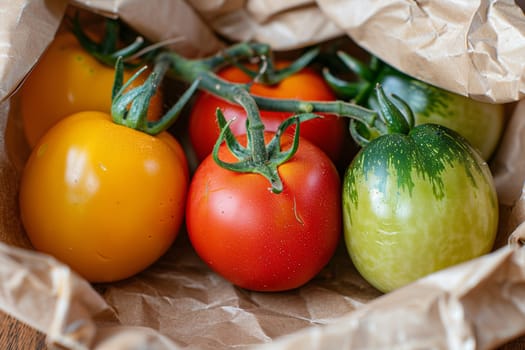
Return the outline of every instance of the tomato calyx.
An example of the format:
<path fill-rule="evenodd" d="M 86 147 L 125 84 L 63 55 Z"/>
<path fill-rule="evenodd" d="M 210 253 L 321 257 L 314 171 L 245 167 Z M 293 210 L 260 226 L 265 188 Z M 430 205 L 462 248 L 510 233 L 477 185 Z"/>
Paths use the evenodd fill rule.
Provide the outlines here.
<path fill-rule="evenodd" d="M 300 123 L 320 116 L 312 113 L 304 113 L 295 115 L 287 119 L 280 125 L 270 141 L 266 145 L 264 142 L 264 135 L 261 140 L 258 133 L 252 136 L 255 130 L 250 130 L 248 125 L 248 145 L 245 147 L 240 144 L 233 134 L 229 126 L 232 121 L 227 122 L 221 110 L 217 109 L 217 119 L 221 132 L 212 152 L 212 156 L 216 164 L 227 170 L 244 173 L 256 173 L 261 175 L 268 179 L 271 185 L 271 191 L 277 194 L 283 191 L 283 184 L 277 170 L 279 166 L 287 161 L 296 153 L 299 146 L 299 139 Z M 281 138 L 285 130 L 293 124 L 296 126 L 292 141 L 292 146 L 286 150 L 281 150 Z M 219 154 L 219 150 L 223 140 L 231 152 L 238 160 L 238 162 L 225 162 L 220 159 Z"/>
<path fill-rule="evenodd" d="M 398 102 L 398 106 L 393 103 L 386 95 L 379 82 L 382 71 L 387 67 L 376 56 L 372 56 L 368 66 L 359 60 L 351 56 L 344 52 L 340 51 L 336 54 L 347 67 L 358 77 L 358 81 L 352 82 L 335 77 L 327 68 L 323 69 L 323 76 L 336 95 L 351 101 L 357 104 L 361 104 L 365 101 L 369 100 L 370 96 L 376 91 L 376 99 L 371 107 L 378 110 L 379 115 L 379 119 L 374 125 L 366 124 L 354 119 L 350 120 L 350 132 L 352 137 L 360 146 L 364 147 L 373 139 L 385 134 L 398 133 L 406 134 L 415 126 L 415 119 L 414 114 L 408 103 L 393 93 L 392 98 Z"/>
<path fill-rule="evenodd" d="M 396 100 L 398 104 L 394 104 L 390 98 L 386 94 L 380 84 L 376 84 L 377 107 L 379 118 L 373 126 L 367 125 L 356 119 L 350 120 L 350 132 L 352 137 L 361 147 L 365 147 L 370 141 L 382 135 L 398 133 L 401 134 L 408 134 L 415 124 L 415 119 L 413 111 L 407 103 L 401 98 L 394 94 L 391 97 Z"/>
<path fill-rule="evenodd" d="M 364 104 L 370 97 L 374 93 L 374 89 L 380 84 L 381 78 L 385 73 L 394 74 L 401 76 L 405 76 L 404 74 L 387 65 L 378 58 L 372 55 L 368 65 L 340 50 L 337 55 L 346 67 L 357 76 L 358 81 L 349 81 L 338 78 L 331 73 L 328 68 L 323 69 L 323 75 L 326 81 L 338 97 L 348 100 L 360 105 Z M 395 100 L 399 100 L 398 96 Z"/>
<path fill-rule="evenodd" d="M 136 36 L 133 42 L 122 48 L 118 47 L 121 40 L 121 32 L 120 23 L 117 19 L 105 18 L 105 31 L 99 43 L 94 40 L 84 31 L 80 22 L 78 12 L 73 19 L 71 29 L 73 33 L 83 48 L 94 57 L 105 65 L 112 66 L 116 64 L 118 58 L 120 57 L 124 60 L 126 68 L 136 68 L 145 62 L 149 60 L 156 54 L 155 50 L 145 50 L 144 55 L 139 55 L 142 51 L 148 44 L 142 36 Z M 138 55 L 140 59 L 136 60 Z"/>
<path fill-rule="evenodd" d="M 407 134 L 414 125 L 415 121 L 414 115 L 412 110 L 404 100 L 393 94 L 392 97 L 398 101 L 400 106 L 403 110 L 402 112 L 386 95 L 380 84 L 376 84 L 376 89 L 378 101 L 379 114 L 381 118 L 385 123 L 387 127 L 388 133 L 398 133 Z"/>
<path fill-rule="evenodd" d="M 255 70 L 251 69 L 237 61 L 231 63 L 253 79 L 251 83 L 258 83 L 268 85 L 273 85 L 278 83 L 290 76 L 298 72 L 305 67 L 318 55 L 320 50 L 317 46 L 316 48 L 310 49 L 289 65 L 283 68 L 279 69 L 275 67 L 274 62 L 270 55 L 271 54 L 268 50 L 268 53 L 260 56 L 260 60 L 258 62 L 258 69 Z"/>
<path fill-rule="evenodd" d="M 131 89 L 128 87 L 148 68 L 145 66 L 137 71 L 127 82 L 123 83 L 124 69 L 123 61 L 119 56 L 115 68 L 115 78 L 112 93 L 112 102 L 111 113 L 113 121 L 118 124 L 153 135 L 155 135 L 167 129 L 176 121 L 178 116 L 188 101 L 189 101 L 199 85 L 199 80 L 196 79 L 173 106 L 158 120 L 152 121 L 147 120 L 147 114 L 151 99 L 155 94 L 168 67 L 167 63 L 155 65 L 153 72 L 148 77 L 143 84 Z"/>
<path fill-rule="evenodd" d="M 270 183 L 270 188 L 273 193 L 280 193 L 283 189 L 283 184 L 277 170 L 278 166 L 290 159 L 298 151 L 300 123 L 319 116 L 309 112 L 297 114 L 284 121 L 268 144 L 265 143 L 264 133 L 265 129 L 261 119 L 259 108 L 254 97 L 249 92 L 249 86 L 242 84 L 231 83 L 222 79 L 211 71 L 210 67 L 218 63 L 222 57 L 234 57 L 239 54 L 243 55 L 249 53 L 246 46 L 234 46 L 225 54 L 223 53 L 220 57 L 216 56 L 211 60 L 199 61 L 191 61 L 183 59 L 179 56 L 172 53 L 166 57 L 171 62 L 174 72 L 186 80 L 195 79 L 198 83 L 200 88 L 215 94 L 219 97 L 242 106 L 246 110 L 247 116 L 246 126 L 248 142 L 246 146 L 240 145 L 230 128 L 221 110 L 217 110 L 216 115 L 221 132 L 215 144 L 212 154 L 214 161 L 220 166 L 231 171 L 246 173 L 256 173 L 265 177 Z M 280 145 L 280 140 L 284 131 L 295 122 L 296 127 L 291 148 L 281 152 Z M 239 162 L 224 162 L 217 156 L 223 140 Z M 256 52 L 264 51 L 264 47 L 256 46 Z M 300 61 L 299 65 L 305 64 L 309 59 L 307 55 L 305 60 Z M 166 60 L 158 59 L 159 63 Z"/>
<path fill-rule="evenodd" d="M 252 78 L 251 82 L 247 84 L 248 86 L 256 82 L 267 85 L 271 85 L 276 84 L 304 68 L 319 54 L 319 48 L 314 48 L 307 51 L 288 66 L 283 68 L 278 68 L 275 66 L 271 49 L 269 45 L 261 43 L 243 42 L 244 43 L 235 44 L 212 56 L 206 58 L 193 60 L 184 58 L 174 52 L 164 52 L 157 56 L 156 62 L 167 60 L 171 62 L 170 75 L 175 79 L 187 82 L 193 81 L 197 76 L 208 73 L 212 73 L 227 65 L 234 65 Z M 258 69 L 250 69 L 244 63 L 248 60 L 254 60 Z"/>
<path fill-rule="evenodd" d="M 338 96 L 347 100 L 350 100 L 355 103 L 360 104 L 368 99 L 368 98 L 373 92 L 374 88 L 377 83 L 381 71 L 384 67 L 384 65 L 376 56 L 372 56 L 368 66 L 359 60 L 351 56 L 344 52 L 340 51 L 336 53 L 346 67 L 357 76 L 358 80 L 356 81 L 349 81 L 338 78 L 331 73 L 328 68 L 323 69 L 323 75 L 325 80 L 336 94 Z"/>

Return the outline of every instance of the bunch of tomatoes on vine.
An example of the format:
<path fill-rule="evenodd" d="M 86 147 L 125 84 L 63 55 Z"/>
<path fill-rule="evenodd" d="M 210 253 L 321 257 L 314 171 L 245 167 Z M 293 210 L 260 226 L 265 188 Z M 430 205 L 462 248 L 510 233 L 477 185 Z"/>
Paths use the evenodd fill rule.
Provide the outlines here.
<path fill-rule="evenodd" d="M 21 221 L 34 248 L 57 258 L 92 283 L 103 283 L 126 279 L 146 269 L 166 253 L 181 232 L 186 232 L 196 253 L 212 270 L 239 287 L 257 291 L 282 291 L 298 288 L 312 280 L 328 263 L 342 241 L 356 269 L 375 287 L 386 293 L 435 271 L 482 255 L 492 250 L 498 222 L 498 202 L 487 161 L 496 147 L 504 125 L 503 106 L 482 103 L 443 90 L 401 73 L 373 56 L 368 66 L 344 52 L 330 53 L 332 60 L 338 60 L 353 78 L 345 81 L 327 68 L 319 70 L 320 47 L 307 50 L 295 60 L 278 59 L 265 43 L 236 43 L 209 57 L 190 59 L 166 48 L 151 46 L 140 37 L 130 43 L 121 41 L 122 26 L 116 20 L 107 20 L 103 28 L 83 28 L 76 17 L 68 29 L 58 33 L 19 91 L 20 115 L 31 152 L 22 175 L 19 196 Z M 184 89 L 172 105 L 166 105 L 165 80 L 175 82 Z M 191 144 L 184 147 L 172 131 L 182 114 L 187 120 L 185 132 Z"/>

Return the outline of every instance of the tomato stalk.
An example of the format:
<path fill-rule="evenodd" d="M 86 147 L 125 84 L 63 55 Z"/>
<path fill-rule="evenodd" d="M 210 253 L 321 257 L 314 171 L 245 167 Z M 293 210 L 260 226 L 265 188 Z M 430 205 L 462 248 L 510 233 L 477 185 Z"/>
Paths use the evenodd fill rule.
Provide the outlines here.
<path fill-rule="evenodd" d="M 261 43 L 250 43 L 244 42 L 229 47 L 217 54 L 203 60 L 197 65 L 209 71 L 215 71 L 226 64 L 230 64 L 234 65 L 251 77 L 253 82 L 257 82 L 263 84 L 272 85 L 277 83 L 299 71 L 308 65 L 319 54 L 319 48 L 314 48 L 309 50 L 293 62 L 288 66 L 278 70 L 273 63 L 272 51 L 269 45 Z M 259 58 L 258 70 L 252 70 L 238 62 L 244 59 L 250 59 L 253 58 Z M 182 73 L 181 80 L 188 81 L 183 77 L 185 74 L 181 68 L 180 73 Z M 179 57 L 175 56 L 170 58 L 176 61 Z M 196 64 L 198 61 L 192 60 L 191 65 Z M 183 67 L 183 63 L 179 61 L 180 67 Z"/>
<path fill-rule="evenodd" d="M 261 57 L 263 62 L 271 62 L 271 51 L 268 45 L 257 43 L 240 43 L 230 47 L 209 58 L 198 60 L 192 60 L 184 58 L 173 52 L 164 52 L 157 56 L 156 65 L 165 60 L 171 61 L 171 68 L 169 74 L 174 78 L 189 83 L 200 78 L 199 88 L 233 103 L 237 103 L 226 90 L 233 85 L 238 86 L 242 89 L 248 91 L 250 85 L 227 82 L 217 76 L 212 72 L 226 64 L 236 64 L 239 60 Z M 376 112 L 349 102 L 339 101 L 304 101 L 289 99 L 275 99 L 251 95 L 260 109 L 301 113 L 325 113 L 354 118 L 367 125 L 372 126 L 376 123 L 377 117 Z M 274 84 L 308 65 L 318 52 L 317 50 L 310 50 L 287 67 L 279 70 L 274 69 L 272 63 L 264 63 L 260 73 L 248 72 L 256 81 L 266 84 Z"/>
<path fill-rule="evenodd" d="M 292 147 L 290 151 L 283 152 L 279 149 L 281 132 L 292 124 L 297 124 L 294 143 L 298 142 L 299 123 L 314 117 L 314 113 L 326 112 L 355 119 L 367 126 L 372 127 L 384 128 L 377 117 L 377 113 L 354 104 L 341 101 L 329 102 L 273 99 L 253 96 L 249 93 L 250 84 L 231 83 L 218 77 L 214 71 L 227 64 L 234 64 L 247 59 L 259 59 L 260 69 L 252 75 L 256 80 L 269 84 L 277 83 L 281 79 L 305 67 L 317 54 L 317 50 L 308 51 L 287 68 L 279 70 L 273 66 L 270 47 L 266 44 L 254 43 L 241 43 L 232 46 L 211 57 L 202 59 L 188 59 L 169 51 L 158 54 L 154 62 L 154 70 L 143 85 L 124 93 L 127 85 L 122 85 L 121 75 L 116 75 L 113 114 L 115 122 L 152 134 L 162 131 L 174 122 L 184 106 L 197 88 L 208 92 L 228 101 L 242 106 L 247 111 L 247 125 L 248 143 L 246 147 L 235 144 L 236 140 L 230 135 L 229 126 L 218 111 L 217 118 L 223 130 L 215 145 L 214 156 L 220 166 L 238 172 L 250 172 L 262 174 L 269 180 L 273 192 L 278 193 L 282 191 L 282 184 L 277 171 L 278 166 L 293 156 L 297 146 Z M 145 118 L 149 100 L 165 75 L 190 84 L 189 88 L 175 105 L 159 121 L 149 122 Z M 259 108 L 298 113 L 289 120 L 284 122 L 272 141 L 267 146 L 264 139 L 264 125 L 261 120 Z M 224 140 L 238 159 L 238 163 L 226 163 L 219 160 L 217 156 L 218 147 Z M 139 75 L 139 71 L 132 79 Z"/>
<path fill-rule="evenodd" d="M 268 161 L 268 153 L 265 146 L 264 139 L 264 125 L 261 120 L 259 110 L 255 102 L 247 90 L 240 85 L 234 84 L 224 84 L 223 80 L 214 75 L 205 76 L 208 78 L 201 81 L 201 86 L 219 91 L 222 97 L 240 105 L 246 110 L 248 117 L 247 124 L 247 132 L 251 147 L 250 155 L 254 165 L 259 164 L 263 164 Z M 229 127 L 223 124 L 222 128 L 227 128 Z M 218 113 L 218 118 L 220 118 L 220 113 Z M 217 143 L 218 145 L 220 142 L 220 138 Z"/>
<path fill-rule="evenodd" d="M 199 80 L 199 88 L 228 101 L 242 106 L 247 111 L 247 124 L 248 144 L 246 148 L 240 147 L 230 132 L 229 127 L 221 113 L 216 113 L 222 131 L 216 143 L 212 153 L 215 160 L 220 166 L 233 171 L 258 173 L 266 177 L 270 182 L 272 191 L 278 193 L 282 191 L 282 184 L 276 168 L 294 155 L 297 148 L 299 123 L 314 117 L 314 112 L 327 112 L 342 115 L 352 115 L 364 123 L 373 125 L 376 120 L 376 113 L 361 107 L 340 101 L 336 102 L 308 102 L 293 100 L 272 99 L 254 96 L 249 93 L 249 84 L 237 84 L 225 81 L 218 76 L 212 71 L 227 63 L 233 64 L 245 58 L 260 57 L 263 63 L 260 74 L 254 74 L 254 79 L 258 79 L 268 84 L 273 83 L 301 69 L 309 63 L 318 52 L 310 50 L 285 70 L 275 70 L 272 63 L 271 55 L 268 45 L 249 43 L 242 43 L 233 46 L 222 52 L 210 58 L 202 60 L 188 60 L 172 52 L 163 53 L 157 57 L 156 63 L 170 60 L 171 64 L 170 74 L 177 79 L 187 82 Z M 261 120 L 259 108 L 300 113 L 283 123 L 268 146 L 264 141 L 264 126 Z M 294 145 L 289 152 L 282 152 L 279 148 L 279 140 L 283 130 L 293 123 L 297 123 L 297 127 L 295 131 Z M 218 149 L 223 140 L 238 159 L 239 163 L 224 163 L 218 157 Z"/>
<path fill-rule="evenodd" d="M 147 121 L 147 114 L 151 98 L 156 92 L 166 72 L 169 68 L 167 62 L 155 65 L 153 72 L 149 75 L 144 84 L 130 90 L 127 90 L 134 80 L 148 68 L 146 66 L 139 70 L 125 83 L 123 81 L 124 66 L 121 57 L 116 62 L 116 72 L 112 95 L 112 105 L 111 114 L 114 122 L 152 135 L 155 135 L 169 128 L 176 120 L 183 108 L 197 89 L 200 80 L 195 80 L 174 105 L 157 121 Z"/>
<path fill-rule="evenodd" d="M 398 133 L 403 134 L 408 134 L 415 124 L 415 120 L 413 112 L 409 105 L 402 99 L 395 95 L 391 97 L 398 102 L 398 106 L 394 104 L 391 99 L 387 97 L 381 85 L 376 83 L 376 94 L 378 102 L 379 117 L 373 128 L 355 119 L 350 120 L 350 132 L 352 137 L 361 147 L 365 147 L 372 140 L 382 135 Z"/>

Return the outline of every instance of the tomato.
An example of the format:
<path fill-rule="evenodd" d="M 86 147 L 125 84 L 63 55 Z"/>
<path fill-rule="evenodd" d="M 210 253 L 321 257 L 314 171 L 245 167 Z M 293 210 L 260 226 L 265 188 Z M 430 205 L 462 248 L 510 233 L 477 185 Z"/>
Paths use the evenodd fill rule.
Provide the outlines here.
<path fill-rule="evenodd" d="M 236 119 L 230 126 L 235 135 L 240 135 L 245 133 L 246 112 L 240 106 L 232 104 L 206 92 L 198 93 L 190 113 L 189 124 L 189 132 L 190 140 L 198 160 L 204 159 L 211 151 L 219 135 L 219 131 L 216 121 L 216 109 L 221 108 L 227 120 Z M 255 83 L 251 86 L 250 92 L 255 95 L 270 98 L 327 101 L 335 101 L 335 96 L 320 74 L 309 67 L 304 69 L 286 78 L 276 85 L 267 85 Z M 334 115 L 326 115 L 322 118 L 314 119 L 301 124 L 301 135 L 319 147 L 328 154 L 333 161 L 337 163 L 341 156 L 348 134 L 345 120 Z M 266 131 L 275 131 L 282 121 L 293 114 L 289 112 L 271 111 L 261 110 L 261 118 Z M 233 66 L 229 66 L 219 71 L 217 75 L 228 81 L 238 83 L 247 83 L 252 79 L 238 68 Z M 284 67 L 287 62 L 278 62 L 277 67 Z M 290 128 L 288 132 L 293 133 L 294 128 Z"/>
<path fill-rule="evenodd" d="M 115 72 L 114 68 L 104 65 L 82 48 L 75 36 L 69 30 L 59 33 L 39 60 L 19 91 L 20 107 L 20 112 L 27 141 L 30 147 L 34 147 L 39 138 L 53 125 L 62 118 L 74 113 L 87 110 L 94 110 L 109 113 L 111 109 L 111 96 Z M 162 93 L 158 92 L 152 99 L 148 113 L 148 119 L 158 119 L 162 112 Z M 144 73 L 141 77 L 133 82 L 132 86 L 136 86 L 144 82 L 148 74 Z M 126 71 L 124 77 L 125 81 L 129 79 L 134 72 Z"/>
<path fill-rule="evenodd" d="M 498 204 L 492 177 L 488 166 L 466 140 L 448 128 L 432 124 L 422 124 L 411 129 L 408 134 L 396 133 L 379 136 L 361 150 L 348 168 L 343 181 L 343 209 L 345 242 L 352 261 L 364 278 L 381 291 L 387 292 L 400 287 L 433 272 L 479 256 L 490 251 L 494 243 L 498 222 Z"/>
<path fill-rule="evenodd" d="M 19 198 L 21 219 L 30 240 L 36 249 L 56 257 L 91 282 L 108 282 L 127 278 L 141 271 L 158 259 L 170 246 L 176 237 L 183 220 L 189 173 L 185 156 L 181 146 L 170 134 L 163 132 L 155 137 L 114 123 L 106 113 L 89 111 L 72 115 L 61 120 L 44 135 L 33 149 L 22 174 Z"/>
<path fill-rule="evenodd" d="M 189 237 L 197 253 L 212 269 L 237 286 L 256 291 L 279 291 L 292 289 L 301 286 L 314 277 L 332 257 L 341 234 L 340 180 L 337 170 L 325 153 L 305 139 L 301 139 L 298 151 L 291 159 L 277 167 L 285 188 L 280 194 L 271 193 L 267 179 L 259 174 L 234 172 L 219 167 L 210 155 L 204 159 L 197 169 L 190 184 L 186 212 L 186 224 Z M 234 158 L 223 143 L 219 152 L 220 160 L 231 162 Z M 282 141 L 283 150 L 291 145 L 291 137 L 285 136 Z M 238 139 L 245 144 L 245 134 Z"/>

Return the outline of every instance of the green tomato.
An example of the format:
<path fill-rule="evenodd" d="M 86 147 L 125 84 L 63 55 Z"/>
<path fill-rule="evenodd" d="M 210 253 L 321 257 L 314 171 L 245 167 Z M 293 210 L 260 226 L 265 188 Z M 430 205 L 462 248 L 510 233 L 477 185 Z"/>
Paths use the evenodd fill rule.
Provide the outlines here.
<path fill-rule="evenodd" d="M 373 140 L 357 154 L 345 173 L 343 188 L 343 209 L 345 242 L 352 261 L 363 277 L 379 290 L 386 292 L 396 289 L 433 272 L 477 257 L 490 251 L 494 243 L 498 221 L 498 206 L 495 188 L 489 168 L 476 151 L 458 134 L 445 127 L 432 124 L 424 124 L 411 129 L 408 134 L 395 133 L 383 135 Z"/>
<path fill-rule="evenodd" d="M 505 123 L 504 105 L 485 103 L 441 89 L 405 75 L 385 65 L 378 79 L 386 93 L 394 94 L 405 100 L 414 112 L 415 124 L 433 123 L 445 126 L 459 133 L 465 138 L 480 152 L 483 159 L 489 159 L 497 147 L 503 131 Z M 374 98 L 373 93 L 368 105 L 374 105 Z"/>

